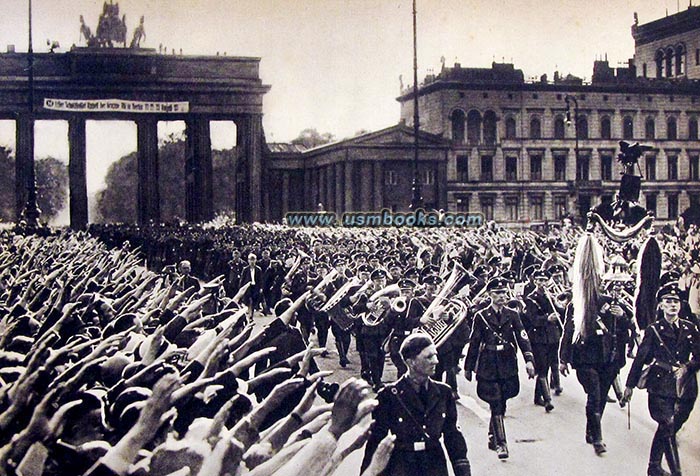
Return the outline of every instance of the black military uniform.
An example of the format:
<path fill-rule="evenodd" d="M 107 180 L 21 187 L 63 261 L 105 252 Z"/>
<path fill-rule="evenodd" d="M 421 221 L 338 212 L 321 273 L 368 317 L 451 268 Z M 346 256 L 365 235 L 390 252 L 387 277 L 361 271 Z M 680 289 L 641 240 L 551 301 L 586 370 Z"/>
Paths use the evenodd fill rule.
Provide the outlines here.
<path fill-rule="evenodd" d="M 330 329 L 330 319 L 328 313 L 319 309 L 324 304 L 328 297 L 324 289 L 320 290 L 324 295 L 322 300 L 321 306 L 308 306 L 309 302 L 307 299 L 307 308 L 310 312 L 312 317 L 314 327 L 316 328 L 320 347 L 326 347 L 329 329 Z M 323 262 L 319 262 L 315 267 L 318 274 L 316 278 L 310 284 L 311 288 L 314 288 L 322 282 L 323 278 L 329 271 L 328 265 Z M 326 357 L 328 354 L 327 350 L 322 352 L 321 357 Z M 321 270 L 325 271 L 323 276 L 320 274 Z"/>
<path fill-rule="evenodd" d="M 351 332 L 354 322 L 350 315 L 348 294 L 341 299 L 339 303 L 328 310 L 328 315 L 330 319 L 331 330 L 334 336 L 336 346 L 339 356 L 339 365 L 344 368 L 349 362 L 347 358 L 347 354 L 351 343 Z M 344 268 L 346 261 L 345 257 L 335 257 L 333 263 L 340 274 L 333 280 L 329 284 L 326 288 L 325 292 L 328 299 L 335 295 L 348 281 L 347 272 Z"/>
<path fill-rule="evenodd" d="M 378 393 L 377 398 L 379 403 L 373 413 L 375 422 L 367 444 L 361 471 L 366 469 L 379 443 L 390 429 L 396 436 L 396 441 L 387 467 L 382 474 L 388 476 L 448 476 L 445 456 L 440 441 L 441 436 L 456 476 L 470 476 L 466 442 L 457 424 L 457 413 L 455 401 L 448 386 L 430 379 L 427 386 L 416 389 L 408 376 L 404 375 L 398 381 L 388 385 Z"/>
<path fill-rule="evenodd" d="M 405 373 L 407 369 L 405 364 L 399 352 L 401 345 L 406 337 L 420 324 L 420 319 L 424 313 L 425 309 L 421 301 L 415 298 L 411 298 L 406 301 L 406 306 L 404 310 L 398 311 L 392 308 L 387 316 L 388 321 L 392 328 L 389 344 L 390 357 L 397 369 L 397 378 Z M 407 279 L 401 279 L 398 282 L 400 289 L 415 288 L 415 282 Z"/>
<path fill-rule="evenodd" d="M 489 404 L 491 411 L 491 418 L 489 430 L 489 449 L 496 450 L 500 459 L 508 457 L 505 429 L 503 420 L 506 410 L 506 401 L 519 394 L 519 384 L 517 358 L 517 350 L 519 346 L 526 362 L 532 363 L 533 355 L 529 340 L 518 313 L 507 307 L 502 307 L 499 312 L 491 305 L 475 314 L 472 333 L 469 339 L 469 347 L 464 367 L 469 380 L 472 372 L 476 371 L 477 385 L 477 395 Z M 488 283 L 486 290 L 496 292 L 508 288 L 508 281 L 496 277 Z"/>
<path fill-rule="evenodd" d="M 575 326 L 573 316 L 573 304 L 567 307 L 565 324 L 560 349 L 560 367 L 567 367 L 569 363 L 576 371 L 577 378 L 587 395 L 586 412 L 587 421 L 586 432 L 586 442 L 593 444 L 597 455 L 607 451 L 602 440 L 601 420 L 607 401 L 607 395 L 614 380 L 626 362 L 625 349 L 629 333 L 628 321 L 624 315 L 618 318 L 611 311 L 611 306 L 615 304 L 613 298 L 601 294 L 597 303 L 598 312 L 594 319 L 590 319 L 592 327 L 587 336 L 580 336 L 574 341 Z"/>
<path fill-rule="evenodd" d="M 551 396 L 549 384 L 549 375 L 550 369 L 554 369 L 554 373 L 558 372 L 559 362 L 558 353 L 562 330 L 561 319 L 551 301 L 552 297 L 547 295 L 547 291 L 542 288 L 536 287 L 525 299 L 526 311 L 523 317 L 523 324 L 528 333 L 534 357 L 535 370 L 537 374 L 535 389 L 534 403 L 545 407 L 548 413 L 554 408 L 551 402 Z M 542 270 L 533 273 L 533 280 L 549 280 L 549 275 Z M 553 320 L 549 317 L 556 314 L 557 319 Z"/>
<path fill-rule="evenodd" d="M 631 397 L 631 387 L 639 386 L 643 372 L 648 372 L 645 378 L 646 382 L 640 386 L 647 389 L 650 415 L 659 424 L 651 446 L 648 475 L 653 476 L 662 476 L 661 464 L 662 454 L 666 454 L 667 463 L 673 475 L 681 475 L 680 464 L 676 442 L 676 434 L 687 420 L 694 406 L 698 391 L 696 373 L 700 366 L 700 334 L 696 325 L 686 320 L 678 318 L 673 324 L 662 318 L 648 327 L 631 368 L 627 380 L 628 393 Z M 670 284 L 658 290 L 657 300 L 679 300 L 679 290 L 676 284 Z M 674 372 L 686 368 L 686 373 L 679 380 Z M 642 370 L 646 364 L 648 370 Z"/>
<path fill-rule="evenodd" d="M 377 390 L 382 386 L 382 378 L 385 358 L 384 343 L 388 337 L 391 330 L 391 324 L 385 319 L 389 311 L 388 307 L 383 307 L 382 302 L 369 302 L 369 298 L 376 292 L 381 290 L 385 283 L 386 273 L 380 269 L 376 269 L 370 274 L 375 287 L 364 292 L 353 307 L 354 314 L 360 316 L 364 313 L 367 317 L 371 315 L 371 319 L 358 318 L 356 322 L 356 341 L 361 360 L 361 376 Z"/>

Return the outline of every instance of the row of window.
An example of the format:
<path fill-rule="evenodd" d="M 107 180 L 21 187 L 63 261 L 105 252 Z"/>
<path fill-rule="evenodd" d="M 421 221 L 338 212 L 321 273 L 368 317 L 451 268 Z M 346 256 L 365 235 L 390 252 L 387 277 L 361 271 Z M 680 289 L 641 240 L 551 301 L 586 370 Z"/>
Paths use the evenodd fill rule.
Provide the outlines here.
<path fill-rule="evenodd" d="M 480 157 L 480 173 L 478 179 L 483 182 L 493 182 L 493 156 L 484 155 Z M 576 180 L 589 181 L 590 159 L 588 155 L 579 155 L 576 164 Z M 613 157 L 609 155 L 601 155 L 600 159 L 601 179 L 609 181 L 618 178 L 613 176 Z M 469 156 L 461 155 L 457 157 L 457 181 L 462 182 L 470 181 L 469 170 Z M 554 181 L 566 181 L 566 169 L 567 157 L 563 155 L 554 155 Z M 518 157 L 505 157 L 505 180 L 510 182 L 518 180 Z M 530 155 L 530 181 L 542 181 L 542 156 L 536 155 Z M 692 181 L 700 181 L 700 156 L 689 156 L 688 178 Z M 645 158 L 645 180 L 656 180 L 656 157 L 648 154 Z M 667 180 L 672 181 L 678 180 L 678 157 L 670 155 L 667 158 Z"/>
<path fill-rule="evenodd" d="M 504 201 L 505 220 L 510 221 L 517 221 L 521 219 L 519 207 L 520 201 L 519 196 L 505 196 Z M 544 220 L 544 197 L 540 195 L 534 195 L 529 198 L 528 218 L 535 221 Z M 567 195 L 554 195 L 552 199 L 554 219 L 561 220 L 568 212 Z M 480 196 L 479 201 L 480 209 L 486 221 L 494 219 L 494 208 L 495 198 L 491 196 Z M 676 219 L 679 215 L 679 193 L 668 193 L 667 198 L 667 218 Z M 462 195 L 457 197 L 457 212 L 470 212 L 470 195 Z M 657 199 L 657 193 L 649 193 L 645 195 L 647 209 L 658 214 Z M 700 200 L 699 196 L 690 195 L 691 206 Z M 603 201 L 612 201 L 612 196 L 602 196 Z"/>
<path fill-rule="evenodd" d="M 482 137 L 482 125 L 481 114 L 477 111 L 470 111 L 466 119 L 467 143 L 473 145 L 482 143 L 490 145 L 496 144 L 496 117 L 494 111 L 488 111 L 484 114 L 483 127 L 483 141 Z M 464 143 L 465 137 L 465 128 L 464 113 L 460 110 L 456 110 L 451 114 L 452 128 L 452 141 L 459 143 Z M 579 114 L 574 120 L 577 139 L 589 139 L 588 119 L 586 115 Z M 634 119 L 631 115 L 625 115 L 622 119 L 622 139 L 631 140 L 635 138 Z M 529 139 L 539 139 L 543 138 L 541 117 L 535 115 L 530 118 L 529 129 Z M 678 140 L 678 122 L 676 117 L 669 117 L 666 121 L 666 140 Z M 607 115 L 600 118 L 600 139 L 612 139 L 611 118 Z M 566 124 L 563 115 L 556 115 L 554 122 L 554 139 L 564 139 Z M 516 126 L 516 119 L 512 116 L 508 116 L 505 120 L 505 139 L 517 139 Z M 656 121 L 654 117 L 647 117 L 645 122 L 644 139 L 656 139 Z M 698 140 L 699 136 L 698 119 L 692 116 L 688 121 L 688 140 Z"/>
<path fill-rule="evenodd" d="M 685 59 L 686 53 L 685 45 L 681 43 L 675 46 L 670 46 L 657 50 L 654 60 L 656 65 L 656 78 L 659 79 L 666 77 L 681 76 L 685 74 L 684 68 L 686 61 Z M 643 76 L 647 77 L 646 64 L 643 64 Z M 696 51 L 696 65 L 698 62 L 698 55 Z"/>

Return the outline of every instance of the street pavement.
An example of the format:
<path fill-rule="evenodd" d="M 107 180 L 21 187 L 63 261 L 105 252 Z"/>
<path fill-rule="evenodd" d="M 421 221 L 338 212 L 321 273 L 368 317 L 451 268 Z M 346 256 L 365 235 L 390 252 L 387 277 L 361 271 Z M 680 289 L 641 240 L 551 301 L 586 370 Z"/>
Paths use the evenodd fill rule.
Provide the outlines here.
<path fill-rule="evenodd" d="M 563 394 L 553 397 L 554 410 L 547 415 L 543 407 L 533 405 L 534 380 L 528 380 L 524 370 L 524 362 L 519 355 L 521 389 L 519 395 L 509 401 L 505 420 L 510 459 L 498 460 L 496 453 L 487 449 L 487 434 L 490 415 L 488 405 L 476 396 L 476 382 L 468 382 L 460 373 L 458 380 L 460 398 L 458 402 L 458 421 L 467 441 L 473 475 L 506 476 L 514 475 L 561 476 L 591 476 L 646 475 L 649 450 L 657 424 L 649 416 L 646 390 L 635 390 L 629 409 L 620 407 L 617 403 L 608 403 L 602 422 L 604 440 L 608 450 L 603 456 L 596 456 L 591 445 L 585 443 L 585 395 L 573 372 L 567 377 L 562 377 Z M 678 442 L 683 475 L 700 475 L 700 404 L 696 403 L 694 411 L 678 435 Z M 353 338 L 349 357 L 351 364 L 343 370 L 339 365 L 332 334 L 329 332 L 327 347 L 329 353 L 326 358 L 317 358 L 319 368 L 335 372 L 327 380 L 340 383 L 351 377 L 359 377 L 360 365 Z M 359 450 L 349 456 L 336 474 L 343 476 L 358 476 L 363 451 Z M 396 380 L 396 369 L 387 356 L 383 379 L 386 383 Z M 256 323 L 265 324 L 270 318 L 256 318 Z M 622 372 L 623 385 L 631 360 Z"/>

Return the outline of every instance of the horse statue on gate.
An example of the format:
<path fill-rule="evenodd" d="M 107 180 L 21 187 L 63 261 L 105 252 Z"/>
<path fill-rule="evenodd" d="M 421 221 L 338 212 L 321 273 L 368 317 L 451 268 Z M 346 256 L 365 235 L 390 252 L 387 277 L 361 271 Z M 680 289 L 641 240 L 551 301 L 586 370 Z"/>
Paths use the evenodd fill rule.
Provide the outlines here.
<path fill-rule="evenodd" d="M 110 0 L 110 3 L 105 2 L 103 6 L 103 11 L 99 18 L 98 25 L 95 34 L 96 45 L 102 47 L 114 47 L 116 43 L 126 47 L 126 32 L 127 30 L 125 16 L 119 17 L 119 5 L 114 3 Z"/>

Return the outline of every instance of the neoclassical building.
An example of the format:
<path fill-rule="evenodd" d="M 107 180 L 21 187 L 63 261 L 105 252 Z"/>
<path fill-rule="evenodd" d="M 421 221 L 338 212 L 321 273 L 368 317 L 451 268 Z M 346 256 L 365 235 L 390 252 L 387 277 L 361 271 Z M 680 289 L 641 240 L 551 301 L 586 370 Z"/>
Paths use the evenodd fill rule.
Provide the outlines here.
<path fill-rule="evenodd" d="M 611 200 L 619 187 L 621 169 L 616 159 L 620 140 L 644 143 L 653 147 L 639 162 L 643 182 L 640 203 L 655 212 L 660 221 L 674 220 L 690 206 L 700 204 L 700 143 L 698 133 L 700 112 L 700 30 L 700 7 L 691 7 L 684 12 L 631 28 L 636 43 L 635 56 L 625 68 L 611 68 L 607 60 L 595 61 L 591 82 L 556 73 L 551 80 L 544 75 L 537 81 L 529 81 L 511 64 L 493 63 L 491 68 L 443 67 L 439 73 L 426 76 L 418 89 L 421 138 L 421 170 L 428 207 L 483 213 L 485 217 L 510 226 L 523 226 L 547 220 L 557 220 L 566 214 L 580 216 L 602 201 Z M 394 129 L 296 154 L 293 168 L 289 159 L 276 159 L 273 153 L 268 164 L 284 183 L 294 175 L 305 192 L 301 209 L 310 209 L 319 195 L 337 211 L 387 207 L 405 210 L 410 202 L 411 148 L 397 145 L 412 140 L 414 88 L 409 87 L 396 99 L 401 103 L 400 124 Z M 354 152 L 391 132 L 401 131 L 403 139 L 363 155 L 363 164 L 357 167 Z M 273 213 L 272 217 L 301 204 L 291 204 Z M 328 194 L 334 179 L 336 195 Z"/>

